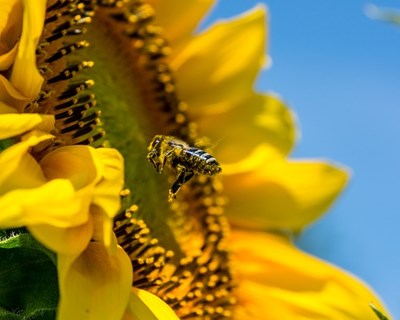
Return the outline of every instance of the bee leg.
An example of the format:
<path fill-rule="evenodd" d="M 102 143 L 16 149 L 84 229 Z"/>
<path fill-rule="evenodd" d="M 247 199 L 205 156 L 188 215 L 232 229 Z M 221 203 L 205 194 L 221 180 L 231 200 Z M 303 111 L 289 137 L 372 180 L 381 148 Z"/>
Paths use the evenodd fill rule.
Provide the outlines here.
<path fill-rule="evenodd" d="M 171 202 L 176 198 L 176 195 L 182 185 L 188 181 L 194 176 L 194 172 L 192 171 L 186 171 L 186 168 L 182 167 L 181 167 L 179 171 L 179 173 L 176 180 L 171 187 L 169 191 L 169 194 L 168 201 Z"/>
<path fill-rule="evenodd" d="M 168 151 L 164 156 L 163 160 L 161 165 L 158 165 L 156 171 L 157 169 L 157 172 L 161 174 L 163 170 L 164 166 L 165 167 L 167 159 L 171 155 L 173 151 Z"/>
<path fill-rule="evenodd" d="M 187 170 L 183 169 L 179 171 L 179 172 L 175 182 L 174 182 L 169 191 L 168 201 L 171 202 L 175 199 L 176 199 L 176 193 L 177 193 L 184 182 L 185 180 L 186 171 Z"/>

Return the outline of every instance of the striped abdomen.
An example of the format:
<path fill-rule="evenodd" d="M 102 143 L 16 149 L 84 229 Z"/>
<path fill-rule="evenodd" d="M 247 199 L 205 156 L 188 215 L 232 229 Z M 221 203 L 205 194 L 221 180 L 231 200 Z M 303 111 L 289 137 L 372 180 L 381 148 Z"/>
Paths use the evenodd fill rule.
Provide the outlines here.
<path fill-rule="evenodd" d="M 221 169 L 220 165 L 214 157 L 203 150 L 193 147 L 192 147 L 182 149 L 182 154 L 179 162 L 187 168 L 191 170 L 195 173 L 205 174 L 209 175 L 213 175 L 219 173 Z"/>

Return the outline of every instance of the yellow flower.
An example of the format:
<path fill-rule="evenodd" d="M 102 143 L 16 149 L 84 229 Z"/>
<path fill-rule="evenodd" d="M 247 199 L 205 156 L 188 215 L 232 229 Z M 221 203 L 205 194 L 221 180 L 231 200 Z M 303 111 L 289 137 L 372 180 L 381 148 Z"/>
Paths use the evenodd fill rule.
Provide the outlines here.
<path fill-rule="evenodd" d="M 242 319 L 251 318 L 282 319 L 313 313 L 332 318 L 343 318 L 347 315 L 366 315 L 363 299 L 377 300 L 360 283 L 337 270 L 302 254 L 280 238 L 265 234 L 234 232 L 229 239 L 229 225 L 223 210 L 226 200 L 223 185 L 231 199 L 227 207 L 232 221 L 242 224 L 245 216 L 250 228 L 299 230 L 326 210 L 343 187 L 347 177 L 345 171 L 324 163 L 300 163 L 285 159 L 295 142 L 296 132 L 293 114 L 277 96 L 253 92 L 253 84 L 261 67 L 268 63 L 263 51 L 266 36 L 265 9 L 261 7 L 235 20 L 220 23 L 199 35 L 193 33 L 199 21 L 214 1 L 109 0 L 98 1 L 95 7 L 88 1 L 33 0 L 1 1 L 0 30 L 0 139 L 8 139 L 0 155 L 0 166 L 5 169 L 0 178 L 0 228 L 26 227 L 33 236 L 56 253 L 60 296 L 57 319 Z M 226 163 L 222 183 L 219 177 L 197 176 L 183 186 L 176 201 L 168 206 L 167 191 L 176 173 L 167 169 L 166 178 L 157 175 L 146 161 L 147 144 L 155 134 L 174 135 L 193 145 L 203 142 L 196 130 L 216 141 L 221 140 L 216 149 L 217 156 Z M 249 244 L 260 240 L 260 246 L 250 248 L 248 258 L 241 243 Z M 268 297 L 269 313 L 260 308 L 260 297 Z M 304 272 L 309 264 L 321 271 L 318 276 Z M 237 186 L 239 179 L 246 182 L 246 192 Z M 343 304 L 345 296 L 359 303 Z M 267 204 L 259 199 L 274 199 L 278 195 L 278 200 Z M 299 282 L 287 284 L 286 275 Z M 294 259 L 282 258 L 280 249 Z M 281 295 L 275 294 L 274 287 L 282 288 Z M 225 127 L 237 128 L 227 135 Z M 255 195 L 250 203 L 243 196 Z M 321 291 L 317 285 L 331 289 Z M 264 244 L 272 250 L 265 253 Z"/>
<path fill-rule="evenodd" d="M 285 237 L 256 230 L 271 230 L 297 233 L 324 213 L 334 201 L 349 180 L 347 170 L 325 161 L 286 159 L 295 141 L 296 131 L 294 117 L 276 95 L 255 93 L 252 86 L 263 61 L 264 43 L 253 39 L 265 38 L 264 13 L 262 7 L 234 21 L 224 22 L 193 38 L 180 35 L 177 47 L 179 51 L 171 57 L 171 64 L 177 75 L 177 84 L 182 96 L 189 106 L 189 114 L 195 118 L 200 130 L 218 141 L 221 137 L 223 142 L 216 146 L 216 155 L 225 162 L 223 166 L 223 178 L 224 190 L 228 197 L 227 214 L 234 228 L 229 243 L 232 250 L 234 266 L 238 282 L 238 304 L 233 313 L 233 319 L 339 319 L 375 319 L 368 303 L 373 301 L 379 304 L 378 298 L 361 282 L 343 271 L 296 250 Z M 175 20 L 161 15 L 158 21 L 164 21 L 166 29 Z M 202 82 L 194 88 L 191 83 L 199 83 L 199 78 Z M 199 91 L 211 94 L 199 95 Z M 205 64 L 198 63 L 204 58 Z M 237 231 L 244 227 L 247 231 Z"/>
<path fill-rule="evenodd" d="M 90 300 L 85 303 L 69 305 L 71 298 L 74 303 L 79 296 L 73 289 L 79 288 L 80 295 L 86 291 L 88 297 L 95 287 L 100 296 L 108 294 L 104 285 L 100 288 L 94 286 L 87 288 L 83 285 L 81 275 L 77 286 L 73 286 L 74 274 L 81 274 L 80 265 L 91 256 L 97 257 L 97 268 L 102 271 L 102 284 L 106 283 L 113 290 L 109 295 L 116 298 L 108 309 L 103 305 L 102 314 L 118 314 L 117 306 L 121 305 L 119 313 L 123 314 L 130 290 L 130 285 L 132 277 L 130 261 L 122 249 L 116 247 L 116 242 L 112 233 L 112 220 L 120 206 L 119 195 L 122 185 L 122 160 L 119 153 L 112 149 L 96 149 L 84 146 L 70 146 L 59 148 L 46 155 L 38 162 L 28 150 L 53 137 L 49 134 L 33 131 L 22 136 L 22 141 L 8 148 L 0 154 L 0 163 L 6 174 L 1 175 L 0 202 L 1 211 L 0 225 L 4 228 L 25 226 L 38 240 L 58 254 L 58 267 L 61 297 L 60 311 L 59 319 L 70 319 L 68 311 L 74 310 L 74 315 L 90 310 L 95 315 L 98 309 L 94 308 L 96 301 Z M 91 271 L 86 274 L 87 281 L 98 284 L 99 276 Z M 109 279 L 103 275 L 109 273 Z M 89 244 L 90 239 L 96 241 Z M 119 305 L 115 301 L 123 301 Z"/>

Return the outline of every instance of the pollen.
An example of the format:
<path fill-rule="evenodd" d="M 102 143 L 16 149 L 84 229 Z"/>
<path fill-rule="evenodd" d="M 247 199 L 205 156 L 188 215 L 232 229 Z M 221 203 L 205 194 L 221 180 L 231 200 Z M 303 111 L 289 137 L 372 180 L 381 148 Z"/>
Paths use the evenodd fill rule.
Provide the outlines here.
<path fill-rule="evenodd" d="M 121 199 L 122 198 L 124 198 L 130 195 L 131 194 L 131 190 L 127 188 L 126 188 L 124 189 L 120 192 Z"/>

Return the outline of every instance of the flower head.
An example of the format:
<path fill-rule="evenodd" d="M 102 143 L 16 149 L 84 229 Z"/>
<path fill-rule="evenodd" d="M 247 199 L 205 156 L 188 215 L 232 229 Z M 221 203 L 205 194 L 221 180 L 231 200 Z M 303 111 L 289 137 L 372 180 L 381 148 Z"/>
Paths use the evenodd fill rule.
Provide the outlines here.
<path fill-rule="evenodd" d="M 57 319 L 245 319 L 245 315 L 272 319 L 313 313 L 320 316 L 364 315 L 363 299 L 373 297 L 362 285 L 338 271 L 301 254 L 286 241 L 267 234 L 230 232 L 230 222 L 259 229 L 297 232 L 327 209 L 344 186 L 347 176 L 345 171 L 327 163 L 302 163 L 286 159 L 296 139 L 294 115 L 277 96 L 253 92 L 253 84 L 261 67 L 265 64 L 265 8 L 259 7 L 238 19 L 222 22 L 198 35 L 193 32 L 200 18 L 212 6 L 212 1 L 108 0 L 101 1 L 51 0 L 38 3 L 27 0 L 4 3 L 6 22 L 0 25 L 0 86 L 0 137 L 9 142 L 0 155 L 0 163 L 7 171 L 0 177 L 0 227 L 6 228 L 26 227 L 35 238 L 56 253 L 60 296 Z M 217 156 L 225 162 L 223 180 L 218 176 L 197 175 L 181 188 L 176 200 L 167 204 L 168 181 L 176 177 L 175 167 L 167 165 L 162 176 L 157 175 L 146 160 L 146 148 L 152 137 L 158 134 L 177 137 L 189 145 L 210 147 L 198 132 L 218 139 L 225 131 L 219 124 L 240 128 L 240 136 L 233 129 L 215 149 Z M 249 251 L 248 261 L 242 258 L 245 248 L 239 246 L 255 239 L 272 248 L 280 248 L 303 264 L 295 266 L 272 250 L 266 254 L 260 246 Z M 257 297 L 267 294 L 271 313 L 261 313 Z M 309 284 L 316 294 L 320 294 L 321 312 L 313 310 Z M 311 263 L 320 269 L 320 275 L 305 274 L 303 266 Z M 344 296 L 361 301 L 357 305 L 341 303 Z M 287 274 L 299 283 L 291 285 L 284 282 Z M 325 291 L 312 285 L 333 286 Z M 223 211 L 228 201 L 228 220 Z M 247 262 L 237 268 L 238 259 Z M 274 295 L 277 286 L 283 295 Z M 242 195 L 254 197 L 250 203 Z"/>

